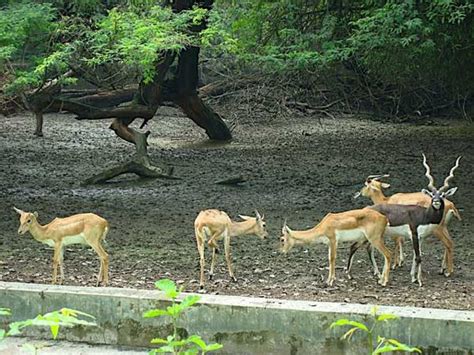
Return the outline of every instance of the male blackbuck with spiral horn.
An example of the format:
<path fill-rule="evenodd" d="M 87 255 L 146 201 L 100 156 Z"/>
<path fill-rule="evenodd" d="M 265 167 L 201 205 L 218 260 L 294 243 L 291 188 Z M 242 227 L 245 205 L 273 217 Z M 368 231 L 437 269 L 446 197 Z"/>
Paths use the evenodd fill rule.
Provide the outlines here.
<path fill-rule="evenodd" d="M 200 287 L 204 288 L 204 276 L 205 260 L 204 253 L 206 241 L 209 237 L 207 243 L 212 250 L 212 258 L 209 276 L 209 279 L 212 279 L 213 275 L 218 245 L 216 244 L 219 240 L 224 239 L 224 251 L 230 277 L 233 281 L 237 281 L 232 270 L 230 243 L 232 237 L 247 235 L 255 235 L 263 239 L 267 238 L 266 224 L 263 217 L 255 210 L 256 217 L 252 217 L 240 215 L 243 221 L 239 222 L 232 221 L 228 215 L 222 211 L 214 209 L 200 211 L 194 223 L 197 246 L 200 258 Z"/>
<path fill-rule="evenodd" d="M 391 204 L 414 205 L 419 205 L 428 208 L 431 204 L 431 197 L 423 192 L 405 193 L 399 193 L 389 196 L 384 195 L 383 190 L 389 188 L 390 184 L 380 181 L 380 180 L 389 176 L 387 173 L 383 175 L 372 175 L 366 178 L 365 185 L 354 197 L 362 196 L 370 198 L 374 204 Z M 453 253 L 453 242 L 448 231 L 447 227 L 453 215 L 459 220 L 462 220 L 459 212 L 455 206 L 450 200 L 444 199 L 444 214 L 443 219 L 440 224 L 435 227 L 432 232 L 442 243 L 445 250 L 440 271 L 440 274 L 444 274 L 447 278 L 454 272 Z M 393 260 L 396 261 L 399 253 L 400 257 L 400 263 L 403 262 L 403 252 L 401 246 L 401 238 L 396 238 L 397 242 Z M 444 185 L 446 185 L 453 176 L 454 170 L 457 168 L 460 158 L 459 156 L 455 165 L 446 179 Z M 423 164 L 431 179 L 429 167 L 426 162 L 426 158 L 423 154 Z M 433 185 L 432 180 L 430 180 L 430 184 Z"/>
<path fill-rule="evenodd" d="M 384 244 L 383 235 L 388 222 L 385 216 L 375 211 L 368 209 L 360 209 L 337 213 L 329 213 L 314 227 L 308 230 L 300 231 L 291 230 L 285 223 L 282 229 L 282 235 L 280 239 L 282 252 L 286 253 L 296 245 L 302 245 L 322 243 L 328 245 L 329 273 L 326 283 L 331 286 L 335 280 L 335 271 L 336 251 L 339 243 L 346 242 L 354 242 L 358 243 L 366 241 L 380 252 L 384 256 L 385 260 L 384 269 L 382 275 L 379 275 L 379 283 L 384 287 L 388 282 L 389 278 L 391 253 Z"/>
<path fill-rule="evenodd" d="M 20 215 L 20 226 L 18 230 L 19 235 L 28 232 L 38 241 L 54 248 L 52 284 L 57 283 L 57 269 L 60 268 L 60 285 L 64 279 L 63 264 L 63 254 L 65 245 L 78 244 L 89 245 L 98 255 L 100 259 L 100 266 L 97 284 L 107 285 L 108 281 L 108 271 L 109 259 L 108 255 L 102 246 L 102 242 L 108 233 L 109 227 L 107 220 L 95 214 L 91 213 L 78 214 L 64 218 L 56 218 L 48 224 L 43 226 L 37 221 L 38 216 L 37 212 L 32 213 L 23 211 L 15 207 L 12 208 Z"/>
<path fill-rule="evenodd" d="M 417 282 L 422 287 L 421 268 L 421 241 L 426 237 L 432 234 L 435 229 L 442 223 L 445 210 L 445 197 L 451 196 L 456 192 L 457 188 L 452 188 L 448 190 L 449 186 L 449 182 L 454 176 L 454 171 L 459 165 L 460 156 L 456 161 L 455 166 L 451 169 L 450 174 L 445 180 L 443 186 L 439 189 L 434 188 L 434 180 L 430 173 L 430 169 L 423 153 L 423 164 L 426 170 L 425 176 L 429 179 L 428 190 L 424 189 L 421 191 L 430 197 L 430 204 L 427 208 L 417 205 L 387 204 L 382 204 L 366 207 L 383 214 L 388 218 L 389 226 L 386 227 L 385 235 L 390 236 L 403 236 L 412 240 L 414 252 L 411 272 L 412 282 Z M 350 268 L 354 254 L 357 249 L 362 244 L 354 245 L 351 248 L 351 253 L 349 257 L 348 272 L 350 272 Z"/>

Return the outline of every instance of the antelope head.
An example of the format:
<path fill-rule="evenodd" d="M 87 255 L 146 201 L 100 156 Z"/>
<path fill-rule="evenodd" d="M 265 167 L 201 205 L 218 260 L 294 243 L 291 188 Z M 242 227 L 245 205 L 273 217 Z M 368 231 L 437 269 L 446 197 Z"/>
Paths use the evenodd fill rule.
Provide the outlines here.
<path fill-rule="evenodd" d="M 386 183 L 380 181 L 380 179 L 385 178 L 391 176 L 388 174 L 383 174 L 379 175 L 369 175 L 366 180 L 363 188 L 354 195 L 355 199 L 361 196 L 367 197 L 370 198 L 374 193 L 381 192 L 385 189 L 390 187 L 390 184 Z"/>
<path fill-rule="evenodd" d="M 431 174 L 429 165 L 427 163 L 426 157 L 423 153 L 423 164 L 426 170 L 425 175 L 429 181 L 428 186 L 428 190 L 423 188 L 422 192 L 430 196 L 432 199 L 431 205 L 435 210 L 439 210 L 444 207 L 444 203 L 443 198 L 451 196 L 457 191 L 457 187 L 452 188 L 448 189 L 449 187 L 449 182 L 454 176 L 454 171 L 459 167 L 459 163 L 461 156 L 458 157 L 454 166 L 451 168 L 450 173 L 445 179 L 442 188 L 437 189 L 434 184 L 434 179 Z"/>
<path fill-rule="evenodd" d="M 294 246 L 294 242 L 290 235 L 291 231 L 290 229 L 287 225 L 286 218 L 283 226 L 282 229 L 282 234 L 280 238 L 280 252 L 284 253 L 285 254 Z"/>
<path fill-rule="evenodd" d="M 20 213 L 20 225 L 18 230 L 18 234 L 24 234 L 29 231 L 30 227 L 34 220 L 35 222 L 39 214 L 37 212 L 33 212 L 33 213 L 23 211 L 15 207 L 12 208 L 15 210 L 19 215 Z"/>
<path fill-rule="evenodd" d="M 268 235 L 268 233 L 266 229 L 266 223 L 264 219 L 264 215 L 260 215 L 258 211 L 256 209 L 255 212 L 255 217 L 251 217 L 243 215 L 239 215 L 240 218 L 246 221 L 253 221 L 255 224 L 253 233 L 262 239 L 266 239 Z"/>

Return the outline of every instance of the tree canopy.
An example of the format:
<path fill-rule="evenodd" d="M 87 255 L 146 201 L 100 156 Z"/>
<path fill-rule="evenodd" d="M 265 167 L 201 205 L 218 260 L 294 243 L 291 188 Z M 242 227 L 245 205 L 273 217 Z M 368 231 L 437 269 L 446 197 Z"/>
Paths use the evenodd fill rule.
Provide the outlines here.
<path fill-rule="evenodd" d="M 465 117 L 471 104 L 474 85 L 474 3 L 469 0 L 314 0 L 228 0 L 206 1 L 98 0 L 64 0 L 18 1 L 0 0 L 0 64 L 3 74 L 0 78 L 4 95 L 38 91 L 54 81 L 56 85 L 67 85 L 82 79 L 101 89 L 115 90 L 134 83 L 146 86 L 155 81 L 159 70 L 166 72 L 161 87 L 170 87 L 170 74 L 176 74 L 177 68 L 159 67 L 158 62 L 163 62 L 167 56 L 178 56 L 188 48 L 205 48 L 207 56 L 224 61 L 229 60 L 240 69 L 256 74 L 271 74 L 292 78 L 304 86 L 310 77 L 329 87 L 336 95 L 385 115 L 436 113 L 446 108 L 459 110 Z"/>

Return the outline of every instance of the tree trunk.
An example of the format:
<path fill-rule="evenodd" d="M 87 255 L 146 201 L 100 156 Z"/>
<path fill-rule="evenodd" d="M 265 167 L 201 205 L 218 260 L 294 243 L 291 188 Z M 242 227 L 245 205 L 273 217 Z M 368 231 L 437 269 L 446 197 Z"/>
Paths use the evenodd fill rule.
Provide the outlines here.
<path fill-rule="evenodd" d="M 34 134 L 35 135 L 39 137 L 43 137 L 43 130 L 42 132 L 43 124 L 43 113 L 41 112 L 35 112 L 36 124 L 36 128 Z"/>
<path fill-rule="evenodd" d="M 203 102 L 197 94 L 184 96 L 179 99 L 175 100 L 176 104 L 180 106 L 184 113 L 190 118 L 199 126 L 205 129 L 206 133 L 210 139 L 222 141 L 232 140 L 232 135 L 228 127 L 218 114 L 211 109 L 208 105 Z"/>
<path fill-rule="evenodd" d="M 134 119 L 126 120 L 115 119 L 110 127 L 119 137 L 135 145 L 136 151 L 134 158 L 130 161 L 126 163 L 106 170 L 85 180 L 84 185 L 103 183 L 120 175 L 128 173 L 133 173 L 139 175 L 140 177 L 155 178 L 172 178 L 173 168 L 163 169 L 153 165 L 150 160 L 148 155 L 147 148 L 148 146 L 147 139 L 150 133 L 149 131 L 143 133 L 135 130 L 129 127 Z"/>
<path fill-rule="evenodd" d="M 189 47 L 180 52 L 178 64 L 178 71 L 174 83 L 174 88 L 176 95 L 174 101 L 183 111 L 189 117 L 199 126 L 205 129 L 206 133 L 210 139 L 224 141 L 232 139 L 232 135 L 230 130 L 220 116 L 215 112 L 206 104 L 202 100 L 197 94 L 198 74 L 198 64 L 200 47 Z"/>

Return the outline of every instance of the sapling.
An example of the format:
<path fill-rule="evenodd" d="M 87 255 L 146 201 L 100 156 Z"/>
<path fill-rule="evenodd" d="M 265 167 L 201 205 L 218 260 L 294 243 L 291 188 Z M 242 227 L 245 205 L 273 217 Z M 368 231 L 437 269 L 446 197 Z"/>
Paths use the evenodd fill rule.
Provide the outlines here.
<path fill-rule="evenodd" d="M 181 338 L 178 332 L 178 328 L 177 323 L 182 314 L 200 300 L 200 296 L 196 295 L 187 295 L 180 303 L 176 302 L 178 297 L 182 291 L 182 287 L 178 290 L 174 282 L 168 279 L 163 279 L 155 282 L 155 287 L 165 293 L 166 297 L 171 300 L 172 305 L 162 309 L 153 309 L 144 313 L 142 317 L 151 318 L 162 316 L 167 316 L 172 320 L 173 333 L 165 338 L 155 338 L 151 340 L 151 344 L 157 344 L 161 345 L 159 348 L 151 350 L 150 354 L 164 353 L 181 354 L 205 354 L 222 348 L 221 344 L 215 343 L 207 345 L 199 335 L 191 335 L 186 338 Z"/>
<path fill-rule="evenodd" d="M 353 326 L 346 333 L 342 335 L 341 339 L 349 341 L 355 332 L 359 330 L 365 332 L 367 339 L 369 355 L 373 355 L 378 354 L 396 351 L 413 352 L 421 353 L 420 349 L 402 343 L 395 339 L 383 337 L 375 333 L 377 325 L 383 322 L 400 319 L 395 315 L 387 313 L 385 314 L 377 314 L 377 308 L 375 305 L 370 312 L 373 318 L 372 325 L 369 327 L 362 323 L 347 319 L 340 319 L 332 323 L 330 327 L 331 329 L 342 326 Z M 376 335 L 376 342 L 374 342 L 374 338 Z M 374 349 L 374 344 L 376 345 Z"/>
<path fill-rule="evenodd" d="M 62 309 L 41 315 L 41 314 L 34 318 L 22 321 L 13 322 L 8 325 L 8 331 L 0 328 L 0 341 L 7 337 L 21 334 L 22 330 L 25 328 L 33 326 L 46 326 L 50 328 L 53 339 L 57 339 L 60 327 L 72 327 L 77 325 L 88 326 L 96 326 L 96 323 L 83 319 L 77 318 L 81 316 L 84 318 L 95 319 L 94 317 L 86 313 L 71 309 L 63 308 Z M 29 343 L 27 343 L 22 346 L 36 354 L 39 347 Z M 0 308 L 0 316 L 11 316 L 11 311 L 7 308 Z"/>

